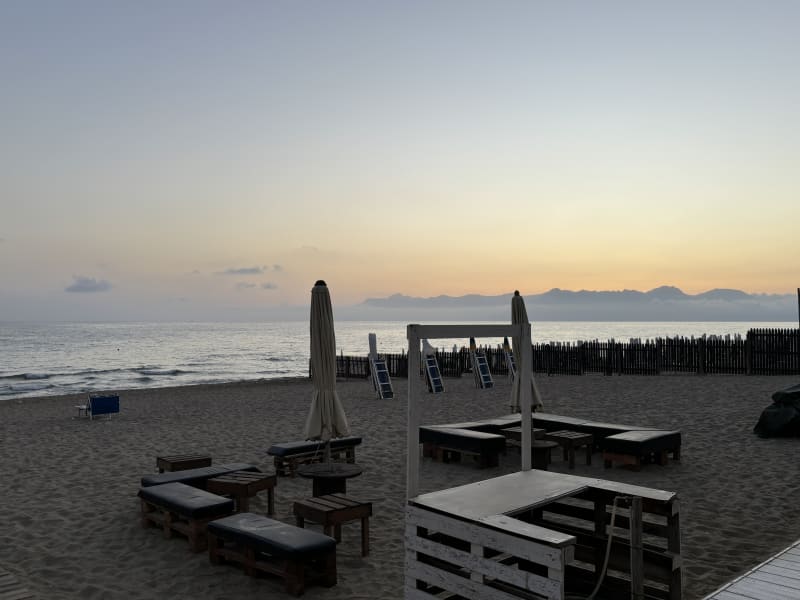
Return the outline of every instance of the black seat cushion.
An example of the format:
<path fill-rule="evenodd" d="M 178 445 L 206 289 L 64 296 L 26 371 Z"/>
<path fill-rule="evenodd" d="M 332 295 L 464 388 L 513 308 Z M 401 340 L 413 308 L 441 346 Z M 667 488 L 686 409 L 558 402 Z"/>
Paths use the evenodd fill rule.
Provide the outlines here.
<path fill-rule="evenodd" d="M 276 558 L 290 558 L 294 559 L 335 550 L 336 542 L 333 538 L 317 532 L 277 521 L 264 516 L 246 512 L 232 515 L 210 522 L 207 527 L 208 532 L 224 540 L 242 544 L 268 554 Z"/>
<path fill-rule="evenodd" d="M 325 442 L 317 440 L 307 440 L 292 442 L 280 443 L 272 445 L 266 452 L 270 455 L 284 457 L 293 455 L 319 451 L 323 452 Z M 346 436 L 348 437 L 334 438 L 330 440 L 331 449 L 337 449 L 360 445 L 362 441 L 361 436 Z"/>
<path fill-rule="evenodd" d="M 141 478 L 141 487 L 147 487 L 169 483 L 178 482 L 193 486 L 198 488 L 205 489 L 207 480 L 214 477 L 236 471 L 252 471 L 257 472 L 261 471 L 255 466 L 247 463 L 230 463 L 220 465 L 147 475 Z"/>
<path fill-rule="evenodd" d="M 448 447 L 452 449 L 479 454 L 505 451 L 506 438 L 501 435 L 466 429 L 458 429 L 443 427 L 431 427 L 421 426 L 419 430 L 419 442 Z"/>
<path fill-rule="evenodd" d="M 234 509 L 234 501 L 182 483 L 176 482 L 140 488 L 138 496 L 151 503 L 187 518 L 195 519 L 226 515 L 232 513 Z"/>
<path fill-rule="evenodd" d="M 681 432 L 664 430 L 642 430 L 640 431 L 630 431 L 606 437 L 601 442 L 602 449 L 607 452 L 637 456 L 644 456 L 651 453 L 679 449 L 681 444 Z"/>

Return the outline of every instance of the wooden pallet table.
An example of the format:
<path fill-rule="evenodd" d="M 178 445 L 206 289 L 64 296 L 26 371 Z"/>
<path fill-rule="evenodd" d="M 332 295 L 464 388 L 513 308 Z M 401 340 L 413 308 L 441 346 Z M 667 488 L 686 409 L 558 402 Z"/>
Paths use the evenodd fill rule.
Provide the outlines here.
<path fill-rule="evenodd" d="M 249 500 L 261 491 L 266 490 L 268 495 L 268 515 L 274 515 L 274 491 L 277 481 L 277 476 L 258 472 L 244 471 L 237 471 L 219 476 L 208 480 L 206 489 L 212 493 L 231 496 L 235 500 L 236 512 L 247 512 L 249 508 Z"/>
<path fill-rule="evenodd" d="M 586 464 L 591 466 L 592 450 L 593 450 L 594 438 L 592 434 L 566 430 L 550 432 L 545 434 L 545 439 L 556 442 L 562 447 L 564 459 L 568 461 L 568 467 L 574 470 L 575 462 L 575 448 L 586 447 Z"/>
<path fill-rule="evenodd" d="M 306 520 L 317 523 L 322 524 L 324 533 L 330 536 L 332 528 L 336 542 L 341 542 L 341 524 L 360 519 L 361 523 L 361 536 L 362 556 L 367 556 L 369 552 L 369 519 L 372 515 L 372 503 L 358 501 L 340 494 L 330 494 L 311 498 L 295 502 L 293 507 L 297 525 L 303 527 Z"/>

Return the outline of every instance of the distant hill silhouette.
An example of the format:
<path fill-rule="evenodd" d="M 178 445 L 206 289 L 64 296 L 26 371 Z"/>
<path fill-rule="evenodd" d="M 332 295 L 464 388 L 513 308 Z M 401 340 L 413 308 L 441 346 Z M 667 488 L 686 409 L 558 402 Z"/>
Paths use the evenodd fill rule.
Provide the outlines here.
<path fill-rule="evenodd" d="M 714 289 L 698 294 L 687 294 L 675 286 L 661 286 L 646 292 L 631 290 L 612 291 L 566 290 L 555 288 L 541 294 L 524 296 L 528 312 L 532 320 L 564 321 L 573 320 L 600 321 L 797 321 L 797 302 L 795 294 L 753 294 L 731 289 Z M 510 302 L 513 292 L 503 294 L 486 296 L 473 294 L 458 297 L 443 295 L 425 298 L 396 294 L 383 298 L 369 298 L 362 303 L 344 310 L 344 318 L 418 320 L 461 320 L 502 321 L 510 319 Z"/>

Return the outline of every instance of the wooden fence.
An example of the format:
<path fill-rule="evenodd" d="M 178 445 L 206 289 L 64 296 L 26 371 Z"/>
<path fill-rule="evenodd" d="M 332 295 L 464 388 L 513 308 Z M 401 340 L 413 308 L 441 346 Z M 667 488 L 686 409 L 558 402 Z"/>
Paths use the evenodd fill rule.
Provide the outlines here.
<path fill-rule="evenodd" d="M 773 375 L 800 375 L 800 329 L 751 329 L 744 338 L 738 336 L 686 338 L 681 337 L 623 342 L 613 341 L 565 342 L 532 345 L 532 368 L 535 373 L 577 375 L 595 373 L 610 375 L 634 374 L 649 375 L 670 373 Z M 437 352 L 436 356 L 443 376 L 458 377 L 472 370 L 470 354 L 466 347 L 453 352 Z M 347 378 L 369 377 L 369 364 L 366 356 L 337 356 L 337 376 Z M 405 353 L 384 355 L 391 377 L 408 377 L 408 359 Z M 495 375 L 508 375 L 502 348 L 486 347 L 484 351 L 491 371 Z"/>

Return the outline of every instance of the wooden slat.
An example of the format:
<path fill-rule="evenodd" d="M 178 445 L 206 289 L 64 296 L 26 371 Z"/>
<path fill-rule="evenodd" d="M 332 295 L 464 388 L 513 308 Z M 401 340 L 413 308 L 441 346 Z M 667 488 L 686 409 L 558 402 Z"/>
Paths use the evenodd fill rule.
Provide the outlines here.
<path fill-rule="evenodd" d="M 503 581 L 515 586 L 544 595 L 548 598 L 560 599 L 562 588 L 558 581 L 527 572 L 478 555 L 462 551 L 433 541 L 420 538 L 415 535 L 415 527 L 408 526 L 406 536 L 406 549 L 427 554 L 484 576 Z"/>
<path fill-rule="evenodd" d="M 462 521 L 452 519 L 408 505 L 406 512 L 406 521 L 407 525 L 422 527 L 434 531 L 443 533 L 471 543 L 476 543 L 497 550 L 509 553 L 532 562 L 552 568 L 560 568 L 562 564 L 562 550 L 558 548 L 553 548 L 534 540 L 499 532 L 486 527 L 482 527 Z"/>

